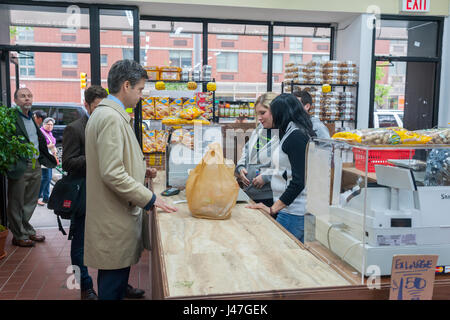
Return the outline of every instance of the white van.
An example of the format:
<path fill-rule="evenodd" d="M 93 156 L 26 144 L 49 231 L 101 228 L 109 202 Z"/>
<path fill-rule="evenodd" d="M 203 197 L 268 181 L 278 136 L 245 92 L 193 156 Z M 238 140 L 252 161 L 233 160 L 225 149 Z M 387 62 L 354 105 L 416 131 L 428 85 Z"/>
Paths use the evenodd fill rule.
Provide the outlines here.
<path fill-rule="evenodd" d="M 393 127 L 403 127 L 403 110 L 379 110 L 374 112 L 374 128 Z"/>

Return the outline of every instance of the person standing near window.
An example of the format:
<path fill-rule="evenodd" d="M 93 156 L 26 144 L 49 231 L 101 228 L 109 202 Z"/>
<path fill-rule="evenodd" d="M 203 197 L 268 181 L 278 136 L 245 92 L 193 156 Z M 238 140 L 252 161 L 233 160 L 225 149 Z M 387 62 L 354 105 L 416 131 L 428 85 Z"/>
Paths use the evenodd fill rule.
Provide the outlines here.
<path fill-rule="evenodd" d="M 278 133 L 280 141 L 278 146 L 274 152 L 272 159 L 272 173 L 271 186 L 274 198 L 274 204 L 269 207 L 261 203 L 246 206 L 253 209 L 260 209 L 271 215 L 277 214 L 276 220 L 287 230 L 303 243 L 304 237 L 304 228 L 305 198 L 302 194 L 305 190 L 305 176 L 306 148 L 310 138 L 316 136 L 309 116 L 304 109 L 300 101 L 292 94 L 285 94 L 280 95 L 273 100 L 270 106 L 273 119 L 273 128 L 278 129 Z"/>
<path fill-rule="evenodd" d="M 310 118 L 313 126 L 313 130 L 315 131 L 317 138 L 326 139 L 330 139 L 330 136 L 328 128 L 322 123 L 318 117 L 312 116 Z M 300 90 L 298 90 L 293 93 L 299 100 L 302 104 L 304 109 L 308 113 L 311 108 L 313 103 L 311 95 L 305 90 L 298 91 Z"/>
<path fill-rule="evenodd" d="M 273 206 L 273 196 L 270 184 L 271 174 L 265 174 L 265 169 L 270 168 L 271 162 L 271 155 L 270 151 L 275 147 L 278 142 L 276 138 L 272 139 L 271 131 L 272 127 L 272 116 L 270 110 L 270 103 L 278 94 L 272 92 L 268 92 L 258 97 L 255 103 L 255 108 L 258 124 L 242 151 L 242 155 L 237 164 L 235 172 L 243 189 L 251 199 L 258 203 L 261 202 L 268 206 Z"/>
<path fill-rule="evenodd" d="M 32 143 L 36 151 L 32 159 L 20 158 L 8 171 L 8 206 L 7 211 L 8 227 L 13 235 L 12 244 L 21 247 L 31 247 L 35 245 L 35 242 L 41 242 L 45 241 L 45 236 L 36 234 L 36 231 L 29 222 L 32 216 L 37 204 L 41 179 L 41 164 L 49 168 L 56 166 L 56 160 L 48 151 L 46 140 L 44 136 L 33 119 L 31 109 L 33 98 L 32 92 L 27 88 L 18 88 L 14 94 L 14 101 L 17 106 L 16 111 L 16 136 L 23 136 L 25 142 Z"/>
<path fill-rule="evenodd" d="M 47 145 L 48 151 L 51 154 L 55 157 L 57 165 L 59 165 L 59 161 L 57 156 L 56 141 L 52 133 L 53 128 L 55 120 L 49 117 L 44 119 L 42 127 L 40 129 L 45 137 Z M 52 179 L 52 168 L 48 168 L 42 165 L 42 175 L 40 189 L 38 198 L 42 198 L 42 200 L 38 200 L 38 205 L 42 206 L 49 202 L 48 201 L 50 196 L 50 183 Z"/>
<path fill-rule="evenodd" d="M 35 121 L 38 127 L 41 127 L 42 124 L 44 119 L 47 118 L 47 113 L 45 111 L 41 110 L 35 110 L 33 114 L 34 121 Z"/>
<path fill-rule="evenodd" d="M 159 208 L 166 212 L 174 212 L 178 209 L 167 204 L 158 196 L 144 186 L 145 176 L 151 176 L 151 172 L 146 167 L 144 156 L 133 129 L 132 120 L 125 108 L 134 108 L 141 98 L 143 89 L 148 78 L 147 73 L 140 64 L 132 60 L 121 60 L 114 63 L 109 71 L 107 80 L 109 91 L 108 97 L 102 100 L 90 117 L 86 127 L 85 138 L 86 172 L 86 209 L 84 255 L 84 262 L 86 266 L 98 269 L 98 300 L 120 300 L 124 298 L 129 278 L 130 267 L 138 262 L 145 245 L 143 232 L 149 232 L 143 226 L 144 213 L 154 207 Z"/>

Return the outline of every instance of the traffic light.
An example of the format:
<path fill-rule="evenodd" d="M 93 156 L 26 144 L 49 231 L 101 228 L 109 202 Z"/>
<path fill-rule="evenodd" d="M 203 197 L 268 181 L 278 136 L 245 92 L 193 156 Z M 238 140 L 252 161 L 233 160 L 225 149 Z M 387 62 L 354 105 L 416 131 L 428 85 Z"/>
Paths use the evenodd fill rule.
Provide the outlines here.
<path fill-rule="evenodd" d="M 82 72 L 81 74 L 80 72 L 80 87 L 81 89 L 85 89 L 87 84 L 87 73 Z"/>

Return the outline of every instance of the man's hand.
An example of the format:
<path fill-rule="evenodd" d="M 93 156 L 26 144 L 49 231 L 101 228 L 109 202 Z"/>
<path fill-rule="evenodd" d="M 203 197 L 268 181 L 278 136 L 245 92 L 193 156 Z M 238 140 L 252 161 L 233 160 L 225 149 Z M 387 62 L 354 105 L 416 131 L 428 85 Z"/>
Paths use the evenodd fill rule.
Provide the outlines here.
<path fill-rule="evenodd" d="M 255 209 L 259 209 L 263 211 L 268 214 L 270 214 L 270 208 L 265 205 L 266 204 L 261 203 L 257 203 L 255 204 L 250 204 L 246 206 L 246 208 Z"/>
<path fill-rule="evenodd" d="M 246 172 L 248 171 L 244 168 L 240 170 L 239 178 L 243 184 L 247 187 L 250 185 L 250 182 L 246 176 L 248 172 Z"/>
<path fill-rule="evenodd" d="M 261 175 L 260 175 L 256 177 L 252 180 L 252 183 L 256 188 L 261 189 L 264 185 L 265 184 L 264 180 L 263 180 Z"/>
<path fill-rule="evenodd" d="M 146 178 L 156 178 L 157 174 L 157 169 L 155 168 L 147 168 L 146 173 Z"/>
<path fill-rule="evenodd" d="M 170 213 L 175 212 L 179 210 L 177 208 L 170 205 L 169 205 L 159 198 L 157 197 L 154 203 L 154 206 L 161 209 L 165 212 L 166 212 Z"/>

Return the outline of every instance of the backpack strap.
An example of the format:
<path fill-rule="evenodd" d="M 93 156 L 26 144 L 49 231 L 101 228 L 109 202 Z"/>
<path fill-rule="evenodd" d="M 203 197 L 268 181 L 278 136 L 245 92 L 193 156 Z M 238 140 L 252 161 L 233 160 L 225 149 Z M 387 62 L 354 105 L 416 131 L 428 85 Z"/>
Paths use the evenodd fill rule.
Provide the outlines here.
<path fill-rule="evenodd" d="M 61 231 L 63 235 L 67 235 L 67 234 L 64 229 L 62 225 L 62 223 L 60 219 L 60 217 L 61 216 L 57 215 L 57 219 L 58 225 L 59 230 Z"/>

